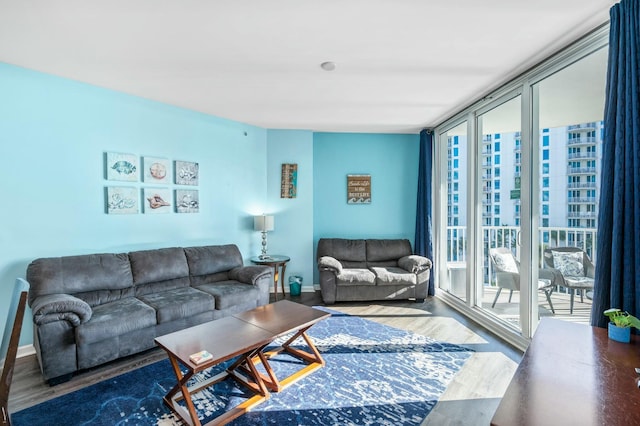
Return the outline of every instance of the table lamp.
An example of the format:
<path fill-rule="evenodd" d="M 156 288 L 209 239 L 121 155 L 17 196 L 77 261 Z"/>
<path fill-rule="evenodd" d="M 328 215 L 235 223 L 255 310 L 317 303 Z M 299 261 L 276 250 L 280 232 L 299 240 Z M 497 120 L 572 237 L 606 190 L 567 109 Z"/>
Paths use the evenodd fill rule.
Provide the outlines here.
<path fill-rule="evenodd" d="M 254 216 L 254 230 L 262 232 L 262 251 L 259 257 L 261 259 L 265 259 L 269 257 L 267 254 L 267 232 L 274 230 L 274 216 L 268 215 L 262 215 L 258 216 Z"/>

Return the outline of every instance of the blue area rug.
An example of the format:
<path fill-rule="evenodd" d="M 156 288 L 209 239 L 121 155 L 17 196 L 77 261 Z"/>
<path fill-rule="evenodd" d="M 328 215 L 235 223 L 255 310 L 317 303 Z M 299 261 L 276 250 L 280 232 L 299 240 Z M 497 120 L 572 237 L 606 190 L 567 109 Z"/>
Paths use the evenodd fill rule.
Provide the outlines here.
<path fill-rule="evenodd" d="M 419 425 L 432 409 L 452 378 L 471 355 L 471 350 L 457 345 L 445 343 L 363 319 L 320 308 L 331 312 L 332 316 L 313 326 L 308 332 L 324 358 L 326 365 L 280 392 L 271 394 L 271 398 L 229 424 L 235 425 Z M 57 425 L 182 425 L 163 403 L 162 398 L 176 382 L 168 359 L 158 362 L 13 414 L 12 419 L 13 426 Z M 194 401 L 203 424 L 249 397 L 250 393 L 230 379 L 198 393 Z M 278 377 L 284 377 L 303 367 L 301 361 L 281 353 L 270 362 Z M 197 380 L 204 380 L 225 368 L 227 363 L 204 372 Z"/>

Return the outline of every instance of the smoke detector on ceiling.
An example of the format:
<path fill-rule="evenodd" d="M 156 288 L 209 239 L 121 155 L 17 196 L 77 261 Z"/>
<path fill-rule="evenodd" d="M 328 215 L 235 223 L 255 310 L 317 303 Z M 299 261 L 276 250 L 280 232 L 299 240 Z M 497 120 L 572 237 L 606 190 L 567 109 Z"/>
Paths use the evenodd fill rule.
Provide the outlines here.
<path fill-rule="evenodd" d="M 331 71 L 335 70 L 336 66 L 334 62 L 330 61 L 328 61 L 320 64 L 320 66 L 323 70 L 327 71 Z"/>

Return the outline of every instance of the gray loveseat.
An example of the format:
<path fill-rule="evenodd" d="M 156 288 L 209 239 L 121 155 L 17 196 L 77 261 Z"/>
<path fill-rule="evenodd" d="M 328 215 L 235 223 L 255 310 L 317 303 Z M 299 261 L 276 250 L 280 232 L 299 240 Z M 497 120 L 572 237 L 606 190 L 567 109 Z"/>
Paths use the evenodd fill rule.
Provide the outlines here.
<path fill-rule="evenodd" d="M 74 372 L 152 348 L 154 337 L 267 304 L 269 300 L 269 288 L 273 281 L 271 268 L 263 266 L 244 266 L 240 251 L 234 244 L 183 248 L 166 248 L 114 254 L 98 254 L 36 259 L 27 268 L 27 279 L 30 283 L 29 304 L 33 312 L 34 332 L 34 345 L 44 378 L 53 384 L 68 380 Z"/>
<path fill-rule="evenodd" d="M 421 256 L 413 255 L 409 239 L 347 239 L 323 238 L 318 241 L 317 254 L 317 264 L 320 276 L 320 289 L 324 303 L 332 304 L 338 301 L 360 301 L 406 299 L 415 299 L 417 303 L 424 301 L 428 291 L 428 282 L 432 264 L 429 259 Z"/>

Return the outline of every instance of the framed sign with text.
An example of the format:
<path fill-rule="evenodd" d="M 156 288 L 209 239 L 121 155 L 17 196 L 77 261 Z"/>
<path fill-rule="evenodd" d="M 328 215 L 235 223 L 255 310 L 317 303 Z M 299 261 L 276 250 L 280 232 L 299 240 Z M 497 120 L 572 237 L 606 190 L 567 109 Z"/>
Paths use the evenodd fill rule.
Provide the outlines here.
<path fill-rule="evenodd" d="M 347 175 L 347 204 L 371 204 L 371 175 Z"/>

